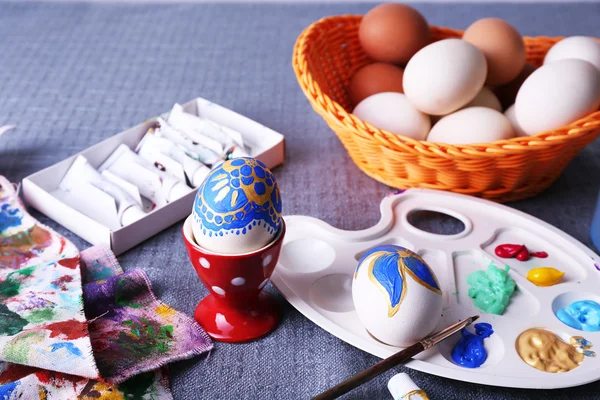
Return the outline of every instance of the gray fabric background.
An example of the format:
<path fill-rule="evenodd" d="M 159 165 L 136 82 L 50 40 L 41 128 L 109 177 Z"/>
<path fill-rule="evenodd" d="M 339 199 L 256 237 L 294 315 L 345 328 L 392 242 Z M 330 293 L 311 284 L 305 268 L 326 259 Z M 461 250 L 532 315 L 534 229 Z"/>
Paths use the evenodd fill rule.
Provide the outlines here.
<path fill-rule="evenodd" d="M 0 124 L 15 123 L 19 129 L 0 138 L 0 173 L 16 182 L 130 126 L 168 109 L 174 104 L 200 95 L 252 118 L 286 135 L 286 164 L 274 170 L 281 187 L 285 214 L 304 214 L 318 217 L 341 229 L 360 229 L 373 225 L 379 218 L 378 204 L 390 189 L 366 177 L 354 166 L 337 138 L 311 108 L 298 86 L 291 67 L 292 45 L 302 29 L 323 16 L 347 13 L 365 13 L 371 5 L 164 5 L 32 4 L 0 3 Z M 173 392 L 176 399 L 292 399 L 310 397 L 379 360 L 348 345 L 307 320 L 279 297 L 285 315 L 279 328 L 267 338 L 246 345 L 217 344 L 210 355 L 172 365 Z M 494 16 L 505 18 L 527 35 L 566 35 L 583 34 L 600 37 L 600 4 L 455 5 L 425 4 L 417 6 L 432 24 L 463 28 L 479 17 Z M 578 155 L 555 185 L 534 199 L 511 204 L 562 229 L 589 246 L 588 232 L 599 187 L 600 143 L 595 142 Z M 167 303 L 191 315 L 197 302 L 207 293 L 188 262 L 178 224 L 119 257 L 125 270 L 140 266 L 150 275 L 156 294 Z M 599 399 L 600 382 L 566 390 L 540 391 L 497 388 L 460 382 L 407 370 L 432 399 L 529 399 L 546 397 L 560 399 Z M 390 372 L 347 395 L 347 399 L 389 399 L 386 384 L 394 372 Z M 33 214 L 75 242 L 83 250 L 88 244 L 46 218 Z"/>

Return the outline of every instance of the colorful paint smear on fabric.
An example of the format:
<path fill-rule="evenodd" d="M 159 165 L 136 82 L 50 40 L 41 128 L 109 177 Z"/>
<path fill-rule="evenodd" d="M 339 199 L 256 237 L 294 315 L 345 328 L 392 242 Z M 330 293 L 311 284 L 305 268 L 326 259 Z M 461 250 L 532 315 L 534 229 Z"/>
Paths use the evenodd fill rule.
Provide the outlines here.
<path fill-rule="evenodd" d="M 203 330 L 186 315 L 176 312 L 170 312 L 170 308 L 155 299 L 148 284 L 147 276 L 140 270 L 134 270 L 102 281 L 88 284 L 84 286 L 84 296 L 85 304 L 91 304 L 86 309 L 94 353 L 101 374 L 106 381 L 119 383 L 142 371 L 150 371 L 175 359 L 190 357 L 212 348 L 212 344 Z"/>
<path fill-rule="evenodd" d="M 82 299 L 82 285 L 78 259 L 79 253 L 75 246 L 50 229 L 41 225 L 28 214 L 20 202 L 12 185 L 0 176 L 0 355 L 0 359 L 43 369 L 67 373 L 76 371 L 80 375 L 90 378 L 99 377 L 87 328 Z"/>

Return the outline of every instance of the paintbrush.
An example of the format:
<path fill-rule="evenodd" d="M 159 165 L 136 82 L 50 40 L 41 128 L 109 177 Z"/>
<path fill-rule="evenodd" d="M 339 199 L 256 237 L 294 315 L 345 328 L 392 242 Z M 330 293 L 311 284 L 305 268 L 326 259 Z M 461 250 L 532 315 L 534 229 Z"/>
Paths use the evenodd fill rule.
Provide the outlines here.
<path fill-rule="evenodd" d="M 398 365 L 402 364 L 410 359 L 414 356 L 434 346 L 438 343 L 471 324 L 480 317 L 477 315 L 454 324 L 421 340 L 413 345 L 403 350 L 360 372 L 343 382 L 313 398 L 313 400 L 328 400 L 337 398 L 342 395 Z"/>

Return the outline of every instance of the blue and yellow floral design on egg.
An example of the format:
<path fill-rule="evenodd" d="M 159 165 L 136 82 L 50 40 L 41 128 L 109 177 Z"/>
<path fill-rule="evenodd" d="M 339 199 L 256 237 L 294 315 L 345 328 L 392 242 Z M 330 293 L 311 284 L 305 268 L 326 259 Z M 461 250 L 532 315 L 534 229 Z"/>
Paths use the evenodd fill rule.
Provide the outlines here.
<path fill-rule="evenodd" d="M 358 264 L 355 274 L 355 280 L 359 270 L 365 261 L 369 259 L 367 267 L 368 271 L 369 279 L 387 295 L 389 300 L 388 307 L 388 317 L 392 317 L 397 313 L 404 298 L 407 292 L 406 280 L 408 276 L 424 287 L 440 295 L 442 294 L 439 283 L 434 273 L 423 259 L 417 254 L 403 247 L 392 245 L 382 245 L 370 249 L 361 259 Z"/>
<path fill-rule="evenodd" d="M 281 225 L 281 217 L 282 205 L 277 183 L 274 177 L 265 164 L 258 160 L 244 157 L 230 160 L 225 162 L 211 172 L 199 188 L 194 207 L 195 221 L 201 225 L 202 233 L 208 237 L 230 235 L 244 235 L 256 227 L 264 227 L 272 236 L 277 233 Z"/>

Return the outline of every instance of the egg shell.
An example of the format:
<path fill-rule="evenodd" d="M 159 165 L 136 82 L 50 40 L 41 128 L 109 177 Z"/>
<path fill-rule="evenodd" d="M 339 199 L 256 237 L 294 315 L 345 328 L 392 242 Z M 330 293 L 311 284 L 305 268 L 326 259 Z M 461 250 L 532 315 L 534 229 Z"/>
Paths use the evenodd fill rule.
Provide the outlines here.
<path fill-rule="evenodd" d="M 523 83 L 537 68 L 537 67 L 527 62 L 517 77 L 510 82 L 504 85 L 498 86 L 494 88 L 494 92 L 500 101 L 502 106 L 505 110 L 514 103 L 518 92 Z"/>
<path fill-rule="evenodd" d="M 546 55 L 544 60 L 544 64 L 548 64 L 559 60 L 568 59 L 580 59 L 592 63 L 596 68 L 600 69 L 600 44 L 595 38 L 583 36 L 573 36 L 563 39 L 552 46 Z"/>
<path fill-rule="evenodd" d="M 489 89 L 484 86 L 473 100 L 463 107 L 461 109 L 472 107 L 484 107 L 493 109 L 500 112 L 502 111 L 502 107 L 496 95 Z M 446 115 L 442 116 L 435 116 L 431 117 L 432 125 L 433 125 Z"/>
<path fill-rule="evenodd" d="M 403 4 L 382 4 L 370 10 L 363 18 L 359 27 L 359 39 L 363 49 L 372 59 L 379 61 L 405 65 L 414 54 L 429 43 L 430 37 L 429 27 L 426 20 L 418 11 L 411 7 Z"/>
<path fill-rule="evenodd" d="M 459 39 L 447 39 L 430 44 L 415 54 L 406 67 L 404 72 L 403 85 L 405 94 L 413 105 L 422 112 L 433 115 L 443 115 L 448 114 L 462 107 L 472 101 L 482 88 L 485 81 L 487 70 L 485 58 L 481 52 L 473 45 Z"/>
<path fill-rule="evenodd" d="M 270 170 L 260 161 L 247 157 L 227 160 L 216 168 L 212 170 L 198 190 L 192 212 L 193 218 L 192 231 L 197 244 L 206 250 L 222 254 L 241 254 L 255 251 L 269 244 L 280 229 L 282 205 L 278 185 Z"/>
<path fill-rule="evenodd" d="M 489 88 L 483 87 L 473 100 L 462 108 L 477 107 L 483 107 L 492 109 L 497 111 L 502 112 L 502 107 L 499 100 L 496 96 Z"/>
<path fill-rule="evenodd" d="M 512 126 L 508 119 L 501 113 L 493 109 L 482 107 L 472 107 L 458 111 L 443 118 L 432 128 L 426 140 L 430 142 L 453 144 L 478 144 L 494 142 L 495 141 L 509 139 L 515 136 Z"/>
<path fill-rule="evenodd" d="M 558 61 L 542 66 L 530 75 L 521 87 L 517 95 L 515 105 L 516 117 L 521 127 L 527 134 L 532 135 L 558 128 L 569 124 L 597 110 L 600 105 L 600 71 L 587 61 L 575 59 L 567 59 Z"/>
<path fill-rule="evenodd" d="M 352 105 L 356 105 L 366 98 L 372 95 L 385 92 L 394 92 L 403 93 L 403 89 L 402 82 L 404 73 L 403 69 L 387 63 L 373 63 L 363 67 L 356 72 L 351 79 L 348 91 L 350 100 Z"/>
<path fill-rule="evenodd" d="M 393 133 L 410 137 L 416 140 L 424 140 L 431 126 L 430 117 L 416 109 L 408 100 L 404 94 L 388 92 L 373 95 L 365 99 L 357 105 L 353 112 L 355 116 L 371 124 L 380 129 L 387 130 Z"/>
<path fill-rule="evenodd" d="M 518 122 L 516 118 L 515 106 L 511 105 L 504 113 L 505 117 L 508 119 L 512 126 L 516 136 L 517 137 L 529 136 L 521 127 Z"/>
<path fill-rule="evenodd" d="M 435 329 L 441 318 L 443 300 L 437 279 L 432 271 L 422 259 L 412 252 L 398 246 L 378 246 L 367 253 L 360 262 L 353 280 L 352 289 L 353 302 L 359 319 L 368 332 L 380 341 L 393 346 L 405 347 L 414 344 L 428 335 Z M 428 274 L 436 282 L 437 290 L 422 283 L 423 281 L 407 270 L 403 261 L 407 258 L 397 256 L 403 252 L 410 255 L 419 265 L 420 274 Z M 392 292 L 400 297 L 399 303 L 382 285 L 377 276 L 387 281 L 388 287 L 393 286 Z M 399 271 L 402 271 L 403 278 L 401 278 Z M 390 255 L 396 257 L 389 259 Z"/>
<path fill-rule="evenodd" d="M 481 50 L 485 56 L 487 62 L 488 72 L 486 80 L 486 84 L 491 85 L 499 85 L 507 83 L 516 78 L 520 71 L 522 70 L 526 60 L 526 52 L 524 43 L 522 37 L 516 28 L 504 20 L 497 18 L 485 18 L 477 21 L 467 28 L 463 35 L 463 40 L 473 44 Z"/>

